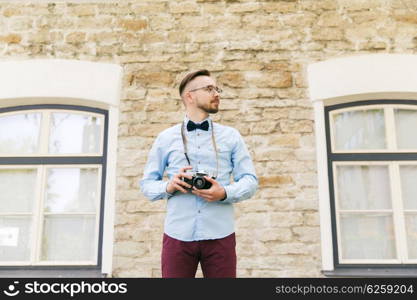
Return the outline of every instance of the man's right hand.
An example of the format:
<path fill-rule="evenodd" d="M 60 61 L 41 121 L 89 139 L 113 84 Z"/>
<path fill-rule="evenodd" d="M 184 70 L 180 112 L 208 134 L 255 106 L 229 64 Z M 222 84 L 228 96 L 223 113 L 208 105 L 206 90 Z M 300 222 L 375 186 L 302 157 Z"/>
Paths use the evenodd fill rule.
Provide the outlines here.
<path fill-rule="evenodd" d="M 166 191 L 167 193 L 172 194 L 177 190 L 183 193 L 187 193 L 188 191 L 184 188 L 191 188 L 191 185 L 188 184 L 181 179 L 185 177 L 189 179 L 193 179 L 191 175 L 186 173 L 186 170 L 188 170 L 192 169 L 192 166 L 187 166 L 180 169 L 178 174 L 175 174 L 169 182 L 167 186 Z"/>

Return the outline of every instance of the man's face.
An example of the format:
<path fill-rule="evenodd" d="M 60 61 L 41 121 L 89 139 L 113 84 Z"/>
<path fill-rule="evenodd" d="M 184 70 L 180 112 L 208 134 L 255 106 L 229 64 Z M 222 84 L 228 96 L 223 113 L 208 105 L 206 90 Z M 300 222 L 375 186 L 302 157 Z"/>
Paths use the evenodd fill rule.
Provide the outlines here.
<path fill-rule="evenodd" d="M 219 103 L 220 99 L 219 94 L 215 89 L 211 88 L 217 86 L 215 81 L 211 77 L 205 76 L 197 76 L 189 85 L 189 90 L 192 95 L 191 95 L 195 101 L 195 106 L 200 109 L 208 113 L 217 113 L 219 109 Z"/>

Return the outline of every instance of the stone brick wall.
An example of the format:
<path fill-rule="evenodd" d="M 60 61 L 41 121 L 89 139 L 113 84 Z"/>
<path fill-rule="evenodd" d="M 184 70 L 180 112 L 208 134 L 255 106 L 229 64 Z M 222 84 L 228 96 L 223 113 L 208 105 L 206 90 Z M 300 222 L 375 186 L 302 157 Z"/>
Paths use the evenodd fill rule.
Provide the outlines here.
<path fill-rule="evenodd" d="M 221 111 L 214 120 L 239 129 L 252 153 L 261 186 L 253 199 L 235 205 L 238 261 L 238 277 L 321 277 L 320 245 L 313 116 L 306 79 L 306 66 L 310 63 L 335 57 L 367 53 L 415 53 L 417 44 L 417 4 L 410 0 L 287 0 L 283 1 L 251 0 L 188 0 L 182 1 L 150 0 L 74 3 L 60 2 L 26 3 L 0 2 L 0 58 L 4 60 L 36 58 L 58 58 L 108 62 L 121 64 L 124 68 L 124 74 L 119 133 L 116 219 L 115 232 L 114 277 L 160 277 L 159 265 L 165 206 L 165 202 L 150 203 L 138 192 L 138 180 L 141 178 L 148 151 L 156 135 L 162 130 L 182 120 L 184 113 L 177 91 L 178 81 L 190 70 L 206 68 L 212 71 L 225 91 L 221 105 Z"/>

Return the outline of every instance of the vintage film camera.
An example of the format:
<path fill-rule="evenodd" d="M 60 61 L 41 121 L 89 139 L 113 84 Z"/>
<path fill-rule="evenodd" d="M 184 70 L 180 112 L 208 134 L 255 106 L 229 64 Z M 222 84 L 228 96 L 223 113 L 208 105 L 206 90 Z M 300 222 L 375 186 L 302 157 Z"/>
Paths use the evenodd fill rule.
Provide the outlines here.
<path fill-rule="evenodd" d="M 192 176 L 192 180 L 184 177 L 181 179 L 192 186 L 190 188 L 195 187 L 198 189 L 209 189 L 212 185 L 212 183 L 208 181 L 204 178 L 204 176 L 208 176 L 214 179 L 217 177 L 211 176 L 208 172 L 202 171 L 198 171 L 194 172 L 193 171 L 189 172 L 186 173 L 188 173 Z"/>

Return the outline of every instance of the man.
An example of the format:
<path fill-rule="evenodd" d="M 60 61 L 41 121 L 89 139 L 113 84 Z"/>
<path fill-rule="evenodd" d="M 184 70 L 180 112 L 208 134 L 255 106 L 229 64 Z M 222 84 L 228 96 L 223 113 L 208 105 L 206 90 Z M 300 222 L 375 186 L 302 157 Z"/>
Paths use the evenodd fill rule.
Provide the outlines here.
<path fill-rule="evenodd" d="M 235 129 L 212 122 L 208 115 L 218 113 L 221 90 L 206 69 L 187 74 L 178 88 L 186 110 L 184 122 L 167 129 L 160 133 L 152 146 L 140 185 L 142 191 L 150 200 L 167 199 L 167 212 L 165 222 L 162 253 L 161 257 L 162 277 L 195 277 L 199 261 L 204 277 L 236 277 L 236 260 L 233 203 L 250 198 L 255 192 L 258 182 L 250 156 L 241 135 Z M 200 175 L 206 180 L 206 186 L 199 187 L 197 181 L 192 182 L 193 177 L 197 180 L 196 174 L 189 171 L 205 171 L 208 176 Z M 169 181 L 163 181 L 164 171 L 168 175 Z M 229 182 L 233 173 L 234 183 Z"/>

